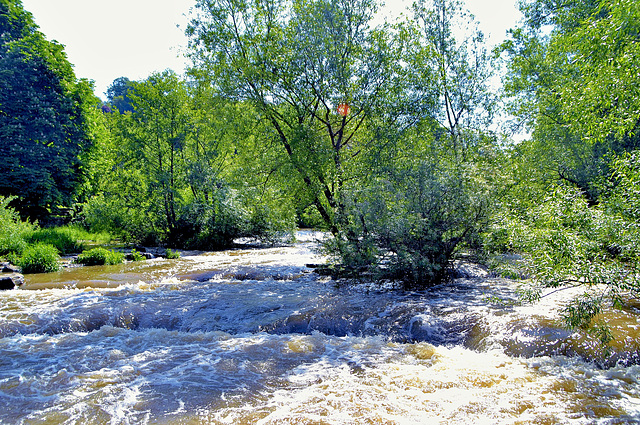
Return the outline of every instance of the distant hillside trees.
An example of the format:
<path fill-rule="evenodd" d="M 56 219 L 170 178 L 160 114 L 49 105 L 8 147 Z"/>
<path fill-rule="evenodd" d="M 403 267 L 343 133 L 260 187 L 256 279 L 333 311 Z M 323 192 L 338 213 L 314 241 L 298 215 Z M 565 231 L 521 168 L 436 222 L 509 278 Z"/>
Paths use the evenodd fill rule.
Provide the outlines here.
<path fill-rule="evenodd" d="M 106 92 L 108 103 L 111 107 L 115 107 L 119 113 L 133 112 L 133 106 L 131 100 L 131 94 L 133 91 L 133 83 L 128 77 L 120 77 L 115 79 L 109 87 Z"/>

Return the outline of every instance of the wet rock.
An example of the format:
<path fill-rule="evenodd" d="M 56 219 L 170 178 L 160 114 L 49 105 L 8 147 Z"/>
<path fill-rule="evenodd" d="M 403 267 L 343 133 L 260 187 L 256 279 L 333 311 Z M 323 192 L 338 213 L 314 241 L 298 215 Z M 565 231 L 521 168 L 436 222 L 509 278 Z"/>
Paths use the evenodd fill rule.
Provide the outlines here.
<path fill-rule="evenodd" d="M 194 272 L 186 274 L 177 275 L 176 277 L 181 280 L 195 281 L 200 282 L 206 282 L 213 279 L 218 278 L 222 276 L 224 271 L 215 269 L 217 270 L 210 270 Z"/>
<path fill-rule="evenodd" d="M 146 260 L 157 258 L 156 255 L 153 254 L 149 252 L 139 252 L 138 250 L 137 254 L 142 256 Z M 132 252 L 130 252 L 125 254 L 125 259 L 131 261 L 135 260 L 134 256 Z"/>
<path fill-rule="evenodd" d="M 7 262 L 2 262 L 4 263 L 0 263 L 2 273 L 18 273 L 21 271 L 19 267 Z"/>
<path fill-rule="evenodd" d="M 0 275 L 0 290 L 10 290 L 15 288 L 24 284 L 24 276 L 18 273 L 12 273 L 10 274 L 6 274 Z"/>
<path fill-rule="evenodd" d="M 453 278 L 469 279 L 480 278 L 487 278 L 489 274 L 487 267 L 470 261 L 464 260 L 458 260 L 454 262 L 454 265 L 452 275 Z"/>

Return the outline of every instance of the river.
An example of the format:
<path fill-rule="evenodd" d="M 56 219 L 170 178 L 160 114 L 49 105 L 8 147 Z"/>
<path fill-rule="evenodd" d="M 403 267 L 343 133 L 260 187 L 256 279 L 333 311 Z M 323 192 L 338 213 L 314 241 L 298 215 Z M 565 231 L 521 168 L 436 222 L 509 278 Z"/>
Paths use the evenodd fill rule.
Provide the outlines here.
<path fill-rule="evenodd" d="M 557 310 L 569 294 L 561 291 L 530 307 L 513 304 L 515 282 L 488 276 L 480 269 L 469 266 L 468 277 L 426 291 L 400 292 L 381 284 L 359 283 L 343 284 L 314 273 L 307 265 L 321 262 L 313 232 L 299 232 L 296 245 L 262 249 L 242 249 L 185 256 L 175 260 L 157 259 L 120 265 L 69 268 L 54 274 L 28 275 L 23 289 L 0 292 L 0 424 L 595 424 L 640 423 L 639 305 L 607 314 L 617 340 L 607 353 L 592 339 L 564 330 L 557 322 Z"/>

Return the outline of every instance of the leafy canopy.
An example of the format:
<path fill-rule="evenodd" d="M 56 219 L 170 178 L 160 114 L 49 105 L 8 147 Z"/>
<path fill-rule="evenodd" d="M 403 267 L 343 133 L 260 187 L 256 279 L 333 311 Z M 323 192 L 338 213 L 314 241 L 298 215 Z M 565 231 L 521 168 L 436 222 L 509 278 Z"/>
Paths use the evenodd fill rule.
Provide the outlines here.
<path fill-rule="evenodd" d="M 23 215 L 34 218 L 45 217 L 53 207 L 71 205 L 84 178 L 84 155 L 93 145 L 87 117 L 88 112 L 96 103 L 90 83 L 76 78 L 61 45 L 47 41 L 33 21 L 32 15 L 23 10 L 20 1 L 1 0 L 0 7 L 0 148 L 4 160 L 0 162 L 0 196 L 20 196 L 21 202 L 17 205 Z"/>

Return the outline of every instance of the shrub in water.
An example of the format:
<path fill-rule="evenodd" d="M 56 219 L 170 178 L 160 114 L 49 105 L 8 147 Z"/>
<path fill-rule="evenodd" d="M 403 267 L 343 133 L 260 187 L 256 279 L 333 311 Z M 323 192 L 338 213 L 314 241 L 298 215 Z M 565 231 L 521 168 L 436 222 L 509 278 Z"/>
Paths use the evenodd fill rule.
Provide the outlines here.
<path fill-rule="evenodd" d="M 176 259 L 180 258 L 180 253 L 172 250 L 171 249 L 167 249 L 165 255 L 167 259 Z"/>
<path fill-rule="evenodd" d="M 57 250 L 54 246 L 49 244 L 38 243 L 36 244 L 25 248 L 22 256 L 18 262 L 21 268 L 23 273 L 38 273 L 53 272 L 59 270 L 59 255 Z"/>
<path fill-rule="evenodd" d="M 324 246 L 328 253 L 334 256 L 339 264 L 356 276 L 368 271 L 377 277 L 402 280 L 406 286 L 423 287 L 435 285 L 447 279 L 458 247 L 469 241 L 482 230 L 487 212 L 486 189 L 465 173 L 463 169 L 439 167 L 428 163 L 421 163 L 403 170 L 395 170 L 368 188 L 358 188 L 346 193 L 342 233 L 326 240 Z"/>
<path fill-rule="evenodd" d="M 86 265 L 110 265 L 122 263 L 124 259 L 124 253 L 117 252 L 100 247 L 86 251 L 83 251 L 78 257 L 76 261 L 78 263 Z"/>
<path fill-rule="evenodd" d="M 142 254 L 137 251 L 138 250 L 133 249 L 130 254 L 130 256 L 129 258 L 133 261 L 141 261 L 146 260 L 146 257 Z"/>

